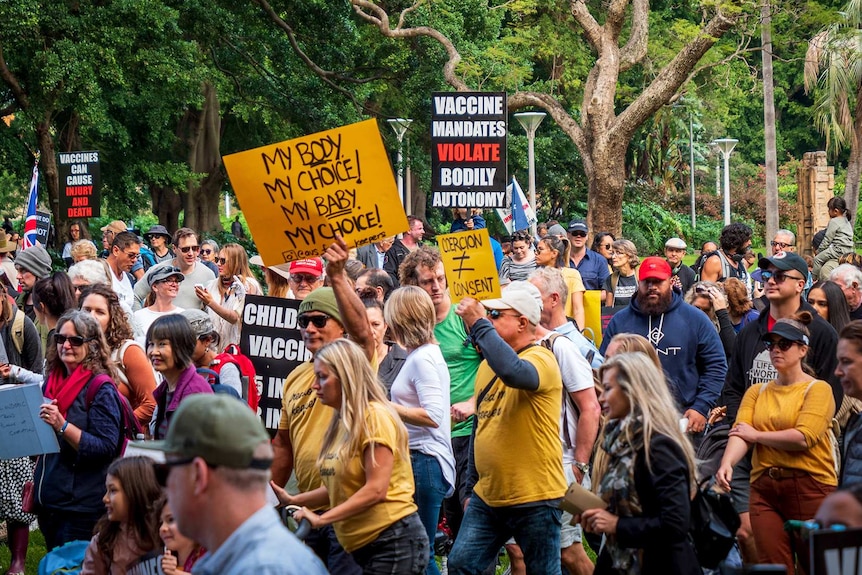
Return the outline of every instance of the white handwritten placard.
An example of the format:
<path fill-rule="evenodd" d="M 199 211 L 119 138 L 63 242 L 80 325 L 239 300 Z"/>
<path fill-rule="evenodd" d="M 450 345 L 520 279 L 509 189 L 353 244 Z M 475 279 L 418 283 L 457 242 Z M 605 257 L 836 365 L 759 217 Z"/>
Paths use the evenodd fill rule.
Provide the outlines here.
<path fill-rule="evenodd" d="M 59 452 L 59 444 L 54 430 L 39 417 L 40 407 L 45 400 L 40 385 L 36 384 L 0 386 L 0 459 L 9 459 L 27 456 Z"/>

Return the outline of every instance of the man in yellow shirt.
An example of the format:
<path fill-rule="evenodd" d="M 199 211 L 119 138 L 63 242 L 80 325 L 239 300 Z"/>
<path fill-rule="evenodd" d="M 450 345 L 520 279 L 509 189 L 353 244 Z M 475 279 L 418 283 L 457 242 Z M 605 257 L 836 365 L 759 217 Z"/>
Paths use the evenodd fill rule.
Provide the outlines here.
<path fill-rule="evenodd" d="M 326 428 L 335 412 L 318 401 L 311 387 L 314 381 L 313 356 L 326 344 L 346 335 L 366 350 L 366 354 L 371 361 L 375 349 L 364 305 L 353 290 L 344 269 L 348 256 L 348 248 L 339 235 L 324 255 L 327 262 L 326 272 L 332 287 L 314 289 L 300 304 L 297 320 L 306 349 L 312 354 L 312 360 L 297 367 L 286 378 L 283 391 L 281 418 L 278 431 L 273 441 L 274 459 L 271 470 L 276 485 L 285 486 L 292 472 L 295 472 L 300 493 L 319 488 L 321 482 L 317 461 Z M 361 570 L 339 544 L 331 525 L 312 532 L 305 541 L 325 563 L 331 573 L 360 574 Z"/>
<path fill-rule="evenodd" d="M 470 466 L 476 478 L 473 496 L 469 499 L 460 532 L 449 558 L 449 574 L 479 573 L 493 560 L 501 545 L 513 535 L 522 548 L 528 573 L 560 575 L 560 501 L 566 489 L 559 432 L 562 392 L 561 374 L 554 355 L 548 349 L 534 344 L 541 315 L 541 298 L 537 288 L 527 281 L 511 282 L 500 298 L 481 303 L 471 298 L 463 298 L 455 311 L 464 321 L 485 358 L 477 373 L 475 386 L 477 419 Z"/>

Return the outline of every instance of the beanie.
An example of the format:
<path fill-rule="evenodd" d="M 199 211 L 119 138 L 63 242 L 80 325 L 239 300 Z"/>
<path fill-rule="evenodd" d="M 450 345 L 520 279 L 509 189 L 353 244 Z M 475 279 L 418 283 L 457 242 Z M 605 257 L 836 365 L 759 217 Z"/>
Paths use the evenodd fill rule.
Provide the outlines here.
<path fill-rule="evenodd" d="M 343 326 L 343 322 L 337 304 L 333 290 L 329 287 L 322 287 L 314 290 L 301 301 L 299 308 L 299 315 L 312 311 L 318 311 L 326 314 L 333 318 Z"/>
<path fill-rule="evenodd" d="M 28 271 L 38 278 L 42 279 L 49 276 L 52 270 L 52 260 L 46 249 L 39 245 L 36 245 L 21 251 L 16 257 L 14 263 L 16 266 Z"/>

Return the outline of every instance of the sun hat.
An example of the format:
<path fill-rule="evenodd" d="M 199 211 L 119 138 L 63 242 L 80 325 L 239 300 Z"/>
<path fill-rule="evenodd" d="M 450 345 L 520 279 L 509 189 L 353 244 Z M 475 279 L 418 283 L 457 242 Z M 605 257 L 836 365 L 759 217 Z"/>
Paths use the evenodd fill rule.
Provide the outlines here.
<path fill-rule="evenodd" d="M 119 220 L 115 220 L 104 226 L 100 228 L 102 232 L 111 231 L 115 233 L 123 232 L 127 231 L 127 227 L 124 221 Z"/>
<path fill-rule="evenodd" d="M 172 242 L 172 237 L 165 227 L 161 225 L 153 225 L 144 235 L 145 239 L 150 241 L 152 236 L 161 236 L 165 237 L 167 242 Z"/>

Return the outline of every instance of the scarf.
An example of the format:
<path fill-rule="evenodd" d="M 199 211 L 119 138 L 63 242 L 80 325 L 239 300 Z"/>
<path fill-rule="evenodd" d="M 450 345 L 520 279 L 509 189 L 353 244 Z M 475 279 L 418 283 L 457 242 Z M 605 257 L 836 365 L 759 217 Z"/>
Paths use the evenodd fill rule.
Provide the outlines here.
<path fill-rule="evenodd" d="M 82 390 L 94 375 L 91 371 L 86 369 L 80 364 L 67 376 L 63 375 L 64 368 L 59 368 L 54 370 L 49 374 L 45 390 L 45 396 L 49 399 L 56 399 L 60 413 L 66 418 L 67 412 L 70 407 Z"/>
<path fill-rule="evenodd" d="M 629 415 L 622 419 L 609 421 L 606 425 L 606 434 L 602 446 L 608 457 L 608 467 L 599 484 L 598 495 L 608 503 L 607 511 L 621 517 L 640 516 L 641 508 L 634 481 L 635 456 L 643 444 L 642 422 L 640 418 Z M 638 549 L 618 547 L 615 536 L 608 536 L 605 542 L 614 567 L 618 572 L 630 575 L 638 575 L 641 570 L 638 560 Z M 628 437 L 632 437 L 633 443 L 629 443 Z"/>

